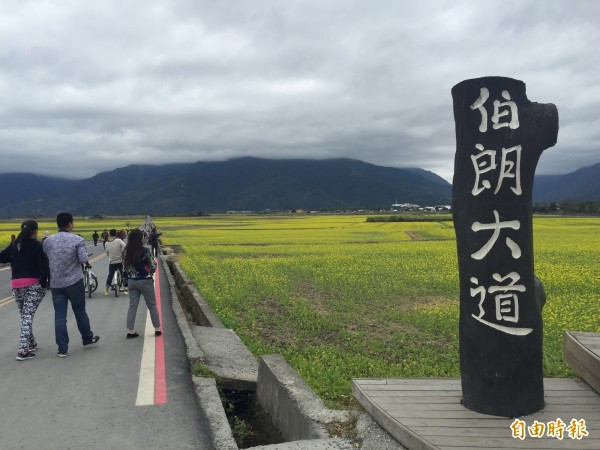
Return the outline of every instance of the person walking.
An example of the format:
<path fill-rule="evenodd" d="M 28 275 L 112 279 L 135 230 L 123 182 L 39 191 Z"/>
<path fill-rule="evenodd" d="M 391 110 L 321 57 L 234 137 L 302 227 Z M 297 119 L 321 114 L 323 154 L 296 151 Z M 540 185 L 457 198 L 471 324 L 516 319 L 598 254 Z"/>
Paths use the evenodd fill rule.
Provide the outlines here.
<path fill-rule="evenodd" d="M 94 246 L 97 246 L 98 241 L 100 236 L 99 235 L 97 232 L 97 230 L 95 230 L 92 236 L 94 244 Z"/>
<path fill-rule="evenodd" d="M 12 262 L 12 276 L 11 285 L 13 294 L 20 313 L 21 325 L 19 347 L 16 359 L 22 361 L 34 358 L 38 346 L 33 331 L 33 319 L 39 305 L 45 296 L 49 273 L 48 262 L 41 245 L 37 240 L 38 226 L 37 222 L 33 220 L 26 220 L 21 225 L 21 231 L 12 243 L 0 253 L 0 262 Z"/>
<path fill-rule="evenodd" d="M 104 251 L 106 248 L 106 244 L 108 240 L 109 236 L 107 229 L 104 229 L 104 230 L 101 235 L 103 241 L 103 245 Z"/>
<path fill-rule="evenodd" d="M 159 255 L 159 237 L 163 234 L 158 232 L 156 228 L 154 227 L 148 237 L 148 242 L 151 246 L 152 250 L 152 255 L 156 257 Z"/>
<path fill-rule="evenodd" d="M 82 264 L 88 265 L 88 257 L 84 238 L 71 232 L 74 227 L 74 220 L 71 214 L 64 212 L 57 215 L 56 221 L 58 226 L 59 232 L 46 239 L 43 244 L 44 251 L 48 258 L 50 273 L 50 284 L 55 314 L 55 334 L 59 357 L 66 357 L 68 353 L 69 338 L 67 328 L 67 309 L 70 302 L 81 337 L 84 346 L 95 344 L 100 338 L 92 332 L 89 319 L 86 310 L 85 294 L 83 278 Z"/>
<path fill-rule="evenodd" d="M 155 330 L 155 336 L 159 336 L 162 334 L 159 314 L 157 309 L 153 275 L 156 269 L 156 262 L 149 249 L 143 245 L 143 232 L 140 230 L 132 230 L 129 234 L 123 257 L 125 273 L 126 278 L 128 278 L 128 284 L 130 304 L 127 316 L 127 339 L 135 338 L 139 336 L 135 329 L 135 322 L 140 296 L 143 295 Z"/>
<path fill-rule="evenodd" d="M 117 229 L 111 229 L 109 233 L 110 235 L 109 239 L 105 247 L 106 248 L 105 252 L 109 258 L 109 268 L 104 295 L 108 295 L 112 282 L 113 277 L 117 269 L 123 277 L 123 267 L 122 256 L 126 245 L 117 235 Z M 127 294 L 127 287 L 124 287 L 123 292 Z M 115 289 L 119 289 L 118 285 Z"/>

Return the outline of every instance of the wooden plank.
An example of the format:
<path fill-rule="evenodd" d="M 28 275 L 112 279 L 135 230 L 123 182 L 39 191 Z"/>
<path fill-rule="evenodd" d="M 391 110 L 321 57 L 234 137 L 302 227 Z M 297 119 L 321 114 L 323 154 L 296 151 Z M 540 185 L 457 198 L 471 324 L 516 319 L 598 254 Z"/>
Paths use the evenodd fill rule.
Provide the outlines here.
<path fill-rule="evenodd" d="M 593 353 L 582 344 L 578 333 L 566 332 L 564 336 L 564 347 L 563 356 L 568 365 L 584 380 L 598 392 L 600 392 L 600 358 L 597 354 Z"/>
<path fill-rule="evenodd" d="M 575 332 L 569 331 L 570 334 L 576 339 L 581 341 L 594 342 L 600 342 L 600 333 L 596 332 Z"/>
<path fill-rule="evenodd" d="M 415 395 L 395 396 L 373 395 L 368 395 L 372 401 L 385 404 L 396 404 L 400 403 L 407 404 L 416 404 L 429 405 L 448 404 L 461 405 L 460 401 L 460 397 L 446 396 L 438 396 L 433 392 L 429 392 L 421 396 Z M 546 396 L 545 409 L 550 406 L 569 405 L 575 406 L 582 405 L 589 405 L 598 407 L 600 404 L 600 399 L 593 397 L 583 397 L 585 396 L 573 397 L 564 394 L 563 396 Z"/>
<path fill-rule="evenodd" d="M 369 395 L 375 397 L 396 397 L 400 398 L 405 397 L 418 397 L 426 395 L 431 395 L 449 397 L 461 398 L 461 393 L 456 391 L 442 391 L 444 390 L 436 391 L 431 390 L 427 391 L 384 391 L 364 390 Z"/>
<path fill-rule="evenodd" d="M 456 379 L 368 379 L 353 379 L 352 382 L 365 389 L 377 389 L 377 387 L 371 385 L 402 386 L 417 386 L 432 385 L 437 386 L 441 384 L 444 389 L 449 390 L 461 389 L 461 385 L 460 380 Z M 544 378 L 544 388 L 550 388 L 561 387 L 565 390 L 588 390 L 589 386 L 577 378 Z"/>
<path fill-rule="evenodd" d="M 566 405 L 573 404 L 582 405 L 586 404 L 591 405 L 597 405 L 599 401 L 598 397 L 591 396 L 589 397 L 579 397 L 576 399 L 572 399 L 568 397 L 554 397 L 550 398 L 546 397 L 546 404 L 550 403 L 554 405 Z"/>
<path fill-rule="evenodd" d="M 408 385 L 419 386 L 423 384 L 431 384 L 435 385 L 442 384 L 450 388 L 455 387 L 461 389 L 461 380 L 457 378 L 417 378 L 415 379 L 388 379 L 386 384 L 391 386 L 398 385 Z"/>
<path fill-rule="evenodd" d="M 574 372 L 575 372 L 590 385 L 590 387 L 594 389 L 598 392 L 600 392 L 600 372 L 593 373 L 589 368 L 578 359 L 571 354 L 565 353 L 564 355 L 564 359 Z"/>
<path fill-rule="evenodd" d="M 388 384 L 389 380 L 385 379 L 356 379 L 355 382 L 361 386 L 370 385 L 382 385 Z"/>
<path fill-rule="evenodd" d="M 378 398 L 376 402 L 379 406 L 391 409 L 397 406 L 404 408 L 411 411 L 461 411 L 466 408 L 457 402 L 447 403 L 435 403 L 407 402 L 398 403 L 396 399 Z M 547 404 L 543 409 L 544 412 L 557 412 L 564 411 L 568 408 L 569 411 L 580 413 L 600 413 L 600 404 L 595 404 L 573 405 L 574 404 L 563 405 Z"/>
<path fill-rule="evenodd" d="M 586 346 L 587 348 L 596 350 L 596 349 L 600 348 L 600 341 L 586 341 L 588 342 L 582 341 L 578 341 L 582 343 L 582 345 Z"/>
<path fill-rule="evenodd" d="M 468 428 L 459 428 L 447 426 L 428 427 L 420 426 L 411 427 L 411 430 L 420 435 L 435 436 L 435 435 L 448 436 L 486 436 L 500 438 L 511 436 L 511 432 L 510 427 L 486 427 L 484 426 Z"/>
<path fill-rule="evenodd" d="M 584 338 L 588 337 L 593 338 L 600 339 L 600 333 L 596 332 L 592 332 L 572 331 L 568 331 L 575 337 L 580 338 Z"/>
<path fill-rule="evenodd" d="M 439 390 L 457 392 L 463 392 L 460 386 L 455 387 L 442 383 L 432 384 L 425 382 L 421 385 L 405 385 L 397 384 L 375 385 L 371 385 L 363 386 L 363 389 L 370 391 L 387 391 L 391 392 L 396 391 L 416 391 L 433 390 L 437 391 Z"/>
<path fill-rule="evenodd" d="M 392 403 L 397 404 L 395 403 L 401 402 L 410 404 L 421 403 L 419 404 L 429 405 L 446 404 L 451 403 L 460 404 L 460 400 L 458 397 L 453 400 L 452 401 L 452 397 L 448 397 L 436 396 L 433 391 L 429 396 L 394 397 Z M 379 403 L 379 402 L 389 398 L 391 398 L 387 396 L 368 396 L 372 402 Z"/>
<path fill-rule="evenodd" d="M 459 401 L 462 395 L 462 391 L 456 391 L 440 390 L 438 391 L 430 389 L 421 391 L 415 390 L 392 390 L 392 391 L 385 389 L 378 390 L 370 389 L 365 389 L 364 392 L 368 395 L 374 397 L 384 397 L 397 398 L 410 397 L 431 396 L 456 397 Z M 555 391 L 547 391 L 545 394 L 546 400 L 550 397 L 571 397 L 576 398 L 589 396 L 589 390 L 588 392 L 581 390 L 566 391 L 557 390 Z"/>
<path fill-rule="evenodd" d="M 553 390 L 589 390 L 589 385 L 580 379 L 578 378 L 544 378 L 544 388 L 548 390 L 552 389 Z"/>
<path fill-rule="evenodd" d="M 513 419 L 508 419 L 503 417 L 491 416 L 481 417 L 482 415 L 473 411 L 466 410 L 460 411 L 432 411 L 426 412 L 422 411 L 418 414 L 411 410 L 405 410 L 386 406 L 385 410 L 387 414 L 402 422 L 406 418 L 426 418 L 436 422 L 436 424 L 441 425 L 448 419 L 457 420 L 474 420 L 479 421 L 508 420 L 511 424 Z M 573 418 L 577 420 L 583 419 L 592 426 L 596 423 L 600 423 L 600 414 L 596 413 L 581 413 L 574 411 L 567 411 L 563 412 L 558 412 L 538 413 L 520 418 L 523 420 L 531 421 L 536 420 L 546 422 L 553 421 L 559 418 L 565 422 L 569 422 Z"/>
<path fill-rule="evenodd" d="M 600 339 L 583 338 L 578 338 L 574 337 L 573 339 L 580 343 L 581 345 L 586 346 L 596 346 L 600 345 Z"/>
<path fill-rule="evenodd" d="M 548 390 L 548 392 L 545 392 L 545 399 L 551 398 L 562 397 L 566 396 L 569 397 L 586 397 L 590 395 L 590 391 L 576 390 L 571 391 L 567 390 Z"/>
<path fill-rule="evenodd" d="M 505 429 L 513 422 L 506 419 L 501 420 L 492 418 L 488 419 L 442 419 L 435 420 L 425 417 L 411 417 L 401 418 L 390 416 L 397 422 L 411 429 L 414 427 L 439 427 L 446 426 L 454 428 L 461 428 L 486 427 L 500 428 Z"/>
<path fill-rule="evenodd" d="M 575 332 L 569 331 L 567 332 L 573 339 L 586 343 L 600 343 L 600 333 L 589 332 L 585 333 L 581 332 Z"/>
<path fill-rule="evenodd" d="M 584 345 L 589 345 L 600 344 L 600 339 L 595 337 L 594 338 L 590 337 L 581 337 L 573 336 L 575 340 L 579 342 Z"/>
<path fill-rule="evenodd" d="M 421 409 L 420 417 L 426 417 L 432 419 L 442 419 L 442 421 L 446 419 L 467 419 L 482 420 L 507 419 L 500 416 L 486 415 L 481 418 L 482 414 L 463 408 L 462 410 L 456 411 L 446 411 L 430 410 L 425 412 Z M 395 418 L 415 417 L 417 411 L 410 409 L 404 408 L 404 405 L 397 405 L 395 406 L 386 406 L 385 411 Z"/>

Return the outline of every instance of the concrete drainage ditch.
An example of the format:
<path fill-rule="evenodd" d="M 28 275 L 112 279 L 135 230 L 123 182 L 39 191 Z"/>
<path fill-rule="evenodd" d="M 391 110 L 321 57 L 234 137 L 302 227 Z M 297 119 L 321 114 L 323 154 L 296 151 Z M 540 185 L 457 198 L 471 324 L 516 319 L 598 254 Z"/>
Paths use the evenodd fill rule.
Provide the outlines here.
<path fill-rule="evenodd" d="M 264 355 L 256 359 L 233 330 L 227 330 L 185 274 L 177 262 L 169 258 L 163 258 L 167 263 L 166 271 L 173 295 L 173 309 L 186 343 L 188 358 L 194 370 L 193 378 L 199 403 L 211 424 L 215 449 L 232 449 L 247 448 L 271 450 L 336 449 L 396 450 L 404 448 L 380 427 L 364 412 L 330 410 L 281 355 Z"/>
<path fill-rule="evenodd" d="M 273 444 L 278 444 L 286 442 L 277 429 L 273 424 L 270 417 L 262 408 L 256 399 L 256 393 L 252 391 L 243 391 L 222 389 L 218 389 L 225 413 L 234 439 L 239 449 L 246 449 L 258 446 L 265 446 Z"/>

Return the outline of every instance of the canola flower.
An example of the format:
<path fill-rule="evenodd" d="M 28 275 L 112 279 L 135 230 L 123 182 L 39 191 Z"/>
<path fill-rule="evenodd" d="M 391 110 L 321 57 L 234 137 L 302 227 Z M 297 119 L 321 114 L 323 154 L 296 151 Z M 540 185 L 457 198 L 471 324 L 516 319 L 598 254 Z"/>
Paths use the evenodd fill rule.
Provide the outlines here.
<path fill-rule="evenodd" d="M 365 377 L 460 377 L 458 358 L 458 278 L 453 222 L 366 222 L 366 217 L 357 215 L 282 215 L 278 216 L 219 216 L 204 218 L 159 219 L 164 242 L 181 245 L 180 261 L 185 271 L 226 325 L 234 329 L 256 355 L 278 352 L 282 354 L 330 407 L 356 407 L 351 394 L 351 379 Z M 562 341 L 565 330 L 600 331 L 600 281 L 597 269 L 600 265 L 599 218 L 534 218 L 535 272 L 543 282 L 548 299 L 544 311 L 544 376 L 573 376 L 562 358 Z"/>

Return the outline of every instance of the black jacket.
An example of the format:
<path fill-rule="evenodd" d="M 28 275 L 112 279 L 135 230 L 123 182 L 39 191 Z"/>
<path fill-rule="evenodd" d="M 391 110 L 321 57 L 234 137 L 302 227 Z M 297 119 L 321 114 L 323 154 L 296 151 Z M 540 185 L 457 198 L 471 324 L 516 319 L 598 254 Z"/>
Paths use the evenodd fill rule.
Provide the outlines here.
<path fill-rule="evenodd" d="M 46 287 L 49 276 L 49 272 L 48 259 L 43 251 L 42 246 L 36 239 L 27 239 L 20 243 L 20 250 L 15 245 L 11 244 L 0 253 L 0 263 L 10 263 L 12 268 L 12 279 L 29 278 L 39 278 L 42 286 Z"/>

